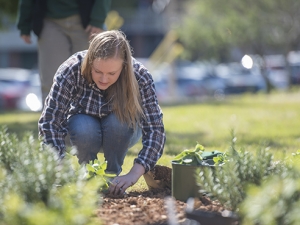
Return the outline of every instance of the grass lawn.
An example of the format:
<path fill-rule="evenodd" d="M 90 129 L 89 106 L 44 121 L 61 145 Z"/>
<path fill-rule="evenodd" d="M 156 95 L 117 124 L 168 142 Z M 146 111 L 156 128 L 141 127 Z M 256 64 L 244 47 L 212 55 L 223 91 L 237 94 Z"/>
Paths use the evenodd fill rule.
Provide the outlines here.
<path fill-rule="evenodd" d="M 164 113 L 164 120 L 167 137 L 164 154 L 157 164 L 171 166 L 171 161 L 174 156 L 186 148 L 194 148 L 197 142 L 201 144 L 208 150 L 213 150 L 226 151 L 230 144 L 231 134 L 231 130 L 235 131 L 237 139 L 237 147 L 245 149 L 249 151 L 254 151 L 262 147 L 267 147 L 273 152 L 276 157 L 282 157 L 282 153 L 290 154 L 297 151 L 300 147 L 300 91 L 295 91 L 288 93 L 273 93 L 269 95 L 262 94 L 250 95 L 243 95 L 227 97 L 224 101 L 210 101 L 198 103 L 167 106 L 161 106 Z M 2 112 L 0 115 L 0 125 L 6 125 L 9 132 L 17 133 L 20 137 L 27 131 L 32 132 L 37 139 L 37 123 L 40 113 L 10 112 Z M 123 172 L 127 172 L 131 167 L 133 160 L 141 148 L 140 143 L 131 148 L 125 160 Z M 132 188 L 145 188 L 144 180 L 140 178 L 140 182 Z"/>

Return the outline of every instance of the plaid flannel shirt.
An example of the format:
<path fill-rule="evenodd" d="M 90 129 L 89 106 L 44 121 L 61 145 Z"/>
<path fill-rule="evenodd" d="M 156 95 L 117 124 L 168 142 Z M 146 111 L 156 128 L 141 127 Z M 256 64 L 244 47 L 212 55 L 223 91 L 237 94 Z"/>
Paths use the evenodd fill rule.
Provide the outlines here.
<path fill-rule="evenodd" d="M 58 69 L 54 77 L 54 82 L 49 94 L 46 99 L 44 109 L 38 122 L 39 134 L 44 143 L 57 149 L 60 156 L 64 156 L 66 149 L 64 138 L 67 134 L 67 119 L 74 114 L 85 114 L 95 116 L 101 118 L 107 116 L 112 110 L 110 103 L 106 101 L 101 90 L 94 84 L 90 84 L 81 74 L 81 64 L 87 52 L 86 50 L 73 55 L 62 64 Z M 163 115 L 156 96 L 154 83 L 151 75 L 145 67 L 139 62 L 133 58 L 134 73 L 138 83 L 142 101 L 142 105 L 144 112 L 146 118 L 141 120 L 142 132 L 142 144 L 143 146 L 134 162 L 138 163 L 144 166 L 146 172 L 150 170 L 155 165 L 162 154 L 166 139 L 163 122 Z"/>

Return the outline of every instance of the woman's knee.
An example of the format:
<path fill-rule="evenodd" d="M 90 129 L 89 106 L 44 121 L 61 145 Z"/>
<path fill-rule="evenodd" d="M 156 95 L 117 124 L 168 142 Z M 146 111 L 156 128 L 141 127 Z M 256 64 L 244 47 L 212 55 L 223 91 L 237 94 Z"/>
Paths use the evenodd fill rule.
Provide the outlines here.
<path fill-rule="evenodd" d="M 91 137 L 100 135 L 101 129 L 99 120 L 95 117 L 83 114 L 76 114 L 78 115 L 74 115 L 68 119 L 68 129 L 70 137 L 83 138 L 91 138 Z"/>
<path fill-rule="evenodd" d="M 80 161 L 84 158 L 79 156 L 85 156 L 96 155 L 100 150 L 102 143 L 102 138 L 100 122 L 97 118 L 87 115 L 82 114 L 78 114 L 69 118 L 68 123 L 68 128 L 71 144 L 77 148 L 77 154 Z"/>
<path fill-rule="evenodd" d="M 103 125 L 103 129 L 104 131 L 116 134 L 121 133 L 119 134 L 129 133 L 133 133 L 133 131 L 126 123 L 122 123 L 116 116 L 116 115 L 112 113 L 102 120 Z"/>

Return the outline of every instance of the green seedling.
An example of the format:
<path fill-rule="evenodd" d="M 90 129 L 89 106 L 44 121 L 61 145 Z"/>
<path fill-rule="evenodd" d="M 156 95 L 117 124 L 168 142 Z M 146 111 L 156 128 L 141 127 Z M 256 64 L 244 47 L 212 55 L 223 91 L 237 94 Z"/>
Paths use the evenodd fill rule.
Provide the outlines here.
<path fill-rule="evenodd" d="M 85 177 L 89 180 L 90 179 L 95 178 L 102 179 L 100 180 L 104 183 L 103 184 L 100 188 L 100 191 L 104 191 L 108 189 L 109 185 L 111 179 L 117 176 L 118 175 L 114 174 L 106 173 L 105 171 L 107 167 L 107 163 L 106 161 L 102 162 L 98 159 L 93 160 L 95 161 L 90 161 L 89 164 L 86 164 L 86 168 L 87 172 Z"/>
<path fill-rule="evenodd" d="M 172 162 L 175 163 L 179 164 L 196 166 L 199 165 L 219 165 L 225 162 L 227 156 L 223 153 L 218 151 L 205 151 L 205 149 L 201 144 L 197 144 L 194 149 L 186 149 L 179 154 L 175 156 Z"/>

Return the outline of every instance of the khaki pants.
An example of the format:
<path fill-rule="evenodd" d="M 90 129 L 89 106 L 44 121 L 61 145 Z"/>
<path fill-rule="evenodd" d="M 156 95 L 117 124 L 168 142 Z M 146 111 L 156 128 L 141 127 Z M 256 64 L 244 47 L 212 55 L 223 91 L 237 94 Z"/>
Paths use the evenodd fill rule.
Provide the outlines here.
<path fill-rule="evenodd" d="M 47 18 L 44 20 L 44 24 L 42 32 L 38 41 L 38 50 L 39 70 L 41 81 L 41 86 L 43 102 L 44 102 L 50 90 L 53 83 L 53 78 L 59 66 L 69 57 L 73 54 L 79 51 L 87 49 L 89 44 L 89 37 L 82 26 L 81 21 L 79 15 L 75 15 L 70 17 L 61 19 L 53 19 Z"/>

